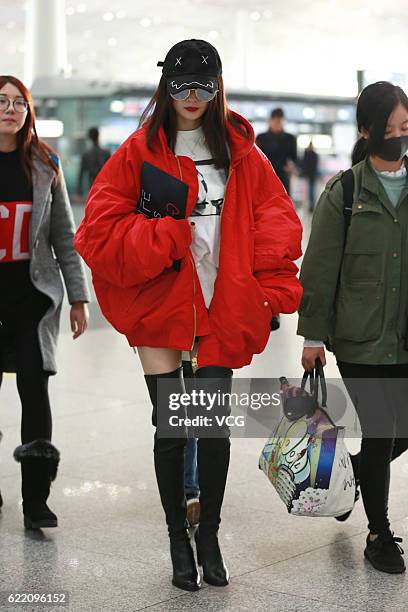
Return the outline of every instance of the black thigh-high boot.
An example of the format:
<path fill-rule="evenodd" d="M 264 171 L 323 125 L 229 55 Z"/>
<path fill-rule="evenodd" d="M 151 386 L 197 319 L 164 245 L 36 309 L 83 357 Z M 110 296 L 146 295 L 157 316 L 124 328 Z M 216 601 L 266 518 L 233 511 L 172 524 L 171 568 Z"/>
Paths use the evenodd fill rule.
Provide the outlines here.
<path fill-rule="evenodd" d="M 48 440 L 38 439 L 15 448 L 14 459 L 21 463 L 24 526 L 28 529 L 36 529 L 52 527 L 57 527 L 57 517 L 49 508 L 46 502 L 50 492 L 51 482 L 55 480 L 60 457 L 60 453 Z"/>
<path fill-rule="evenodd" d="M 162 505 L 165 513 L 170 541 L 170 550 L 173 568 L 173 585 L 183 590 L 192 591 L 198 590 L 200 585 L 199 576 L 196 565 L 188 534 L 186 520 L 186 504 L 184 490 L 184 449 L 186 441 L 185 437 L 175 438 L 160 437 L 156 432 L 154 438 L 154 461 L 156 477 Z M 144 375 L 153 407 L 152 420 L 153 425 L 157 427 L 157 423 L 160 419 L 159 412 L 163 394 L 158 392 L 158 381 L 165 379 L 174 379 L 168 381 L 172 393 L 183 393 L 182 369 L 180 368 L 172 372 L 156 375 Z M 168 401 L 167 406 L 163 406 L 163 410 L 168 411 Z"/>
<path fill-rule="evenodd" d="M 200 437 L 198 441 L 198 449 L 197 456 L 200 492 L 200 504 L 201 508 L 200 523 L 196 539 L 199 563 L 203 565 L 203 576 L 206 583 L 216 586 L 226 586 L 229 581 L 229 574 L 222 557 L 218 541 L 218 529 L 221 521 L 220 517 L 227 477 L 230 457 L 230 436 L 229 428 L 225 425 L 216 431 L 212 430 L 207 433 L 216 437 Z M 210 366 L 196 370 L 197 388 L 208 393 L 231 393 L 232 381 L 232 369 L 215 366 Z M 229 401 L 226 405 L 216 404 L 213 412 L 221 416 L 227 416 L 230 412 Z"/>

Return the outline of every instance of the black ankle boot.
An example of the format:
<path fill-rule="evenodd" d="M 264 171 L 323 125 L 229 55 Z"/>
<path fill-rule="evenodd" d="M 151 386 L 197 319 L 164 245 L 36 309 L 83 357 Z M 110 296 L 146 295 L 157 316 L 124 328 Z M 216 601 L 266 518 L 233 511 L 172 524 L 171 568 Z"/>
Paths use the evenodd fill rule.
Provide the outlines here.
<path fill-rule="evenodd" d="M 206 583 L 215 586 L 227 586 L 229 583 L 229 573 L 222 556 L 219 545 L 217 534 L 201 534 L 198 528 L 195 536 L 197 548 L 197 554 L 198 564 L 202 566 L 203 570 L 203 578 Z"/>
<path fill-rule="evenodd" d="M 172 584 L 181 589 L 188 591 L 197 591 L 200 587 L 200 579 L 195 560 L 193 551 L 187 533 L 184 539 L 176 539 L 170 538 L 170 550 L 173 569 L 173 575 Z"/>
<path fill-rule="evenodd" d="M 49 496 L 51 483 L 56 477 L 60 453 L 49 441 L 40 439 L 17 447 L 14 452 L 14 458 L 21 463 L 24 525 L 27 529 L 36 529 L 57 527 L 58 523 L 57 517 L 49 508 L 46 502 Z"/>

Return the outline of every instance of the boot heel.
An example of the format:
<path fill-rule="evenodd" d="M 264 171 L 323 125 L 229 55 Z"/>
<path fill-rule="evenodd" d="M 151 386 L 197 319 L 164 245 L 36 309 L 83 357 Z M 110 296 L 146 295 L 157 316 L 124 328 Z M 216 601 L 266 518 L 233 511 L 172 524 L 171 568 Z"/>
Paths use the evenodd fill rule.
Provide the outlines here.
<path fill-rule="evenodd" d="M 209 536 L 198 538 L 199 545 L 198 548 L 202 560 L 203 576 L 203 580 L 208 584 L 219 587 L 223 587 L 229 585 L 229 572 L 224 562 L 219 546 L 218 539 L 216 533 Z"/>
<path fill-rule="evenodd" d="M 198 533 L 198 528 L 195 532 L 194 537 L 196 548 L 197 558 L 197 562 L 198 566 L 202 567 L 202 562 L 201 555 L 199 547 L 199 541 L 198 543 L 199 538 Z"/>

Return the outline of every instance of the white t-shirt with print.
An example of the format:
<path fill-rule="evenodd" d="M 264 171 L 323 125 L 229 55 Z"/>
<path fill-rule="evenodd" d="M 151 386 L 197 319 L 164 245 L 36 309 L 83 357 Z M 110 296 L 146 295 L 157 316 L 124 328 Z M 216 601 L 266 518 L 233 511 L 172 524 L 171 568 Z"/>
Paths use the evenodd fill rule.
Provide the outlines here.
<path fill-rule="evenodd" d="M 197 203 L 189 219 L 195 223 L 195 230 L 193 236 L 192 251 L 206 306 L 208 308 L 212 300 L 219 263 L 221 212 L 224 201 L 226 180 L 225 170 L 215 168 L 211 153 L 206 145 L 203 131 L 201 127 L 190 131 L 178 131 L 175 149 L 175 155 L 190 157 L 194 161 L 197 170 L 199 189 Z"/>

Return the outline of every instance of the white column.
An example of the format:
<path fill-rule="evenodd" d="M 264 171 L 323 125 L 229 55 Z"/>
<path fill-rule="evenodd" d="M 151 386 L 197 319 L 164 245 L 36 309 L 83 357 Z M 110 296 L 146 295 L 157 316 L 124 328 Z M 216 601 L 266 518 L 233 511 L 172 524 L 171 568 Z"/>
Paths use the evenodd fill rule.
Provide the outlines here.
<path fill-rule="evenodd" d="M 236 36 L 235 42 L 236 56 L 236 73 L 238 80 L 237 85 L 241 90 L 246 90 L 248 86 L 248 54 L 250 47 L 250 43 L 252 24 L 248 10 L 241 5 L 236 14 L 236 22 L 235 26 Z"/>
<path fill-rule="evenodd" d="M 27 5 L 26 24 L 25 67 L 24 74 L 25 82 L 29 87 L 37 77 L 53 77 L 64 74 L 67 64 L 65 0 L 29 0 Z"/>

